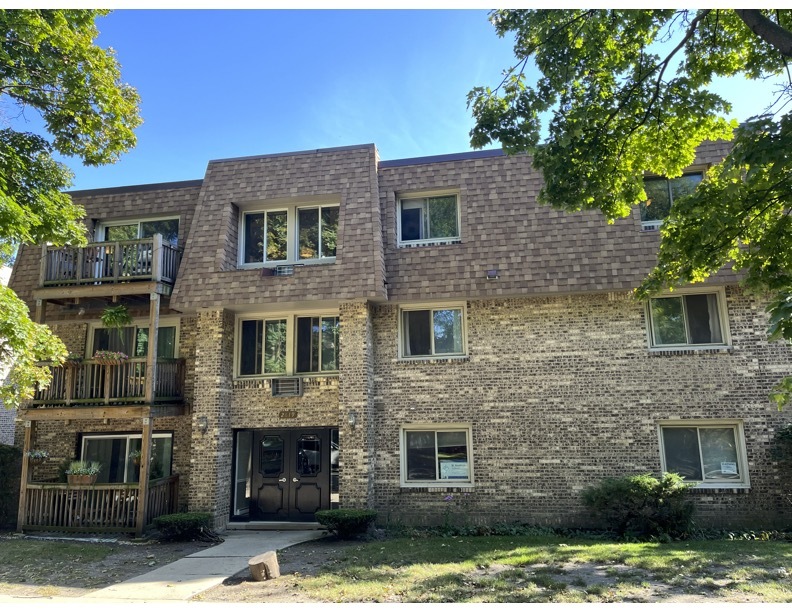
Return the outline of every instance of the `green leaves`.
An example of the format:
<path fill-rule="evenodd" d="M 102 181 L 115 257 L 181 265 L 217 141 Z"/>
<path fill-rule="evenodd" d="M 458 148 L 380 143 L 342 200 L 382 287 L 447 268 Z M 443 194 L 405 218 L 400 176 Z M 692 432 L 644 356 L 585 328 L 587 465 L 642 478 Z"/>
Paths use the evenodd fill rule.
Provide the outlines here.
<path fill-rule="evenodd" d="M 51 138 L 0 128 L 0 265 L 10 262 L 20 244 L 52 243 L 56 245 L 85 243 L 84 212 L 63 190 L 71 185 L 72 175 L 68 168 L 52 158 L 53 151 L 80 158 L 87 165 L 111 164 L 136 143 L 134 130 L 141 122 L 138 110 L 139 98 L 135 90 L 120 81 L 120 68 L 113 51 L 93 45 L 98 33 L 94 20 L 108 12 L 93 10 L 0 10 L 0 93 L 8 105 L 15 104 L 21 109 L 34 109 L 41 114 Z M 59 340 L 45 327 L 34 324 L 29 318 L 26 306 L 7 288 L 0 295 L 0 363 L 17 362 L 8 386 L 0 387 L 0 396 L 9 407 L 31 397 L 35 383 L 45 387 L 49 380 L 49 369 L 35 365 L 38 360 L 62 360 L 66 352 Z"/>
<path fill-rule="evenodd" d="M 734 148 L 722 163 L 712 167 L 694 194 L 676 199 L 661 229 L 661 245 L 655 269 L 635 292 L 641 300 L 665 288 L 702 281 L 729 263 L 743 272 L 748 289 L 772 294 L 770 338 L 792 340 L 792 309 L 788 306 L 792 282 L 792 155 L 792 113 L 755 117 L 739 127 L 724 118 L 731 104 L 707 89 L 714 77 L 739 74 L 755 79 L 780 75 L 786 82 L 786 61 L 774 45 L 754 34 L 734 10 L 636 10 L 494 11 L 490 17 L 499 35 L 514 34 L 517 62 L 497 89 L 477 87 L 467 96 L 476 124 L 471 133 L 471 145 L 478 148 L 498 139 L 508 153 L 531 152 L 546 181 L 539 200 L 569 212 L 599 208 L 609 222 L 630 214 L 634 206 L 648 198 L 643 186 L 644 173 L 674 178 L 694 162 L 696 149 L 704 140 L 734 139 Z M 792 10 L 761 11 L 761 15 L 789 31 L 792 24 Z M 534 86 L 526 83 L 523 69 L 533 63 L 542 74 Z M 547 139 L 539 145 L 543 118 L 547 117 Z M 792 88 L 788 85 L 779 99 L 790 102 Z"/>
<path fill-rule="evenodd" d="M 66 351 L 62 343 L 50 330 L 47 326 L 34 323 L 29 319 L 26 306 L 8 287 L 0 287 L 0 363 L 8 364 L 15 361 L 6 384 L 0 387 L 0 400 L 9 408 L 14 408 L 22 401 L 32 398 L 37 385 L 44 389 L 49 384 L 50 376 L 48 367 L 37 363 L 51 361 L 62 362 L 66 355 Z"/>

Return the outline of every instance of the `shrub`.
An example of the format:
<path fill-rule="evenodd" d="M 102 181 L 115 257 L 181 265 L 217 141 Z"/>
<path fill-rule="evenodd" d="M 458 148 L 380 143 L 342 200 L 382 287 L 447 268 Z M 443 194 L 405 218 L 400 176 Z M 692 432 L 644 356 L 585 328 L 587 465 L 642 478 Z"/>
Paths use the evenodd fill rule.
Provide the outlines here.
<path fill-rule="evenodd" d="M 0 444 L 0 529 L 15 522 L 17 509 L 20 480 L 22 451 L 14 446 Z"/>
<path fill-rule="evenodd" d="M 186 541 L 198 539 L 203 539 L 205 534 L 211 534 L 212 517 L 211 513 L 191 512 L 186 513 L 177 513 L 161 516 L 154 519 L 154 525 L 160 532 L 162 539 L 181 541 Z"/>
<path fill-rule="evenodd" d="M 366 532 L 371 524 L 373 524 L 377 517 L 377 512 L 373 510 L 361 509 L 335 509 L 333 510 L 322 510 L 315 513 L 316 520 L 327 528 L 330 532 L 334 533 L 341 539 L 350 539 L 355 536 Z"/>
<path fill-rule="evenodd" d="M 691 529 L 694 508 L 687 492 L 691 486 L 683 481 L 682 477 L 673 473 L 666 473 L 659 479 L 648 474 L 605 479 L 583 492 L 583 501 L 597 515 L 621 536 L 628 535 L 638 537 L 660 536 L 685 537 Z"/>

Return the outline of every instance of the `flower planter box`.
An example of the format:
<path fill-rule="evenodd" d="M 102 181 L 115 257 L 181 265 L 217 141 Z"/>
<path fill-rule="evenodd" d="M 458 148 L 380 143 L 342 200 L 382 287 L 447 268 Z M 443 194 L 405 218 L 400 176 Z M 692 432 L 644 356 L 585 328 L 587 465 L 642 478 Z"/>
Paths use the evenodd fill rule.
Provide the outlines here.
<path fill-rule="evenodd" d="M 74 474 L 67 474 L 67 481 L 70 486 L 80 486 L 91 485 L 95 484 L 99 474 L 90 475 Z"/>
<path fill-rule="evenodd" d="M 121 365 L 126 360 L 117 359 L 95 358 L 95 361 L 100 364 L 106 366 Z"/>

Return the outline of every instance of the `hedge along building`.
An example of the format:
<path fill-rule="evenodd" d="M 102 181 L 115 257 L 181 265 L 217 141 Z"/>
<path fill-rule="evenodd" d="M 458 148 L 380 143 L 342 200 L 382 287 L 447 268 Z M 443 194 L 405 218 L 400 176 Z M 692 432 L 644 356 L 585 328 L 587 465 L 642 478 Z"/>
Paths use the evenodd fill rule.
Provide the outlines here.
<path fill-rule="evenodd" d="M 777 378 L 792 371 L 790 347 L 767 342 L 764 303 L 740 291 L 735 275 L 725 270 L 707 283 L 641 304 L 630 294 L 651 268 L 658 245 L 657 215 L 645 208 L 609 227 L 595 212 L 567 214 L 536 204 L 541 178 L 526 156 L 507 157 L 495 151 L 380 162 L 373 144 L 333 149 L 212 161 L 203 180 L 73 193 L 86 208 L 92 245 L 83 250 L 23 248 L 10 283 L 74 350 L 89 359 L 96 349 L 130 347 L 135 356 L 122 365 L 104 366 L 88 360 L 69 372 L 56 367 L 55 384 L 21 412 L 17 442 L 51 452 L 47 464 L 25 467 L 19 527 L 28 530 L 59 521 L 73 528 L 142 528 L 155 515 L 177 507 L 213 513 L 218 528 L 230 522 L 310 521 L 318 508 L 370 506 L 380 511 L 380 518 L 419 523 L 442 520 L 448 494 L 465 493 L 465 511 L 473 521 L 517 520 L 551 524 L 587 524 L 579 492 L 606 476 L 675 470 L 695 482 L 700 517 L 714 525 L 775 524 L 788 517 L 780 471 L 769 455 L 772 435 L 783 419 L 767 396 Z M 100 460 L 106 466 L 93 494 L 79 492 L 95 519 L 69 519 L 75 490 L 39 482 L 54 477 L 58 461 L 71 457 Z M 656 203 L 667 203 L 696 184 L 705 168 L 724 156 L 725 143 L 706 143 L 687 176 L 674 181 L 646 178 Z M 98 323 L 102 307 L 114 301 L 128 304 L 136 322 L 116 338 Z M 128 455 L 147 447 L 139 467 Z M 121 500 L 133 500 L 131 508 L 116 508 Z"/>

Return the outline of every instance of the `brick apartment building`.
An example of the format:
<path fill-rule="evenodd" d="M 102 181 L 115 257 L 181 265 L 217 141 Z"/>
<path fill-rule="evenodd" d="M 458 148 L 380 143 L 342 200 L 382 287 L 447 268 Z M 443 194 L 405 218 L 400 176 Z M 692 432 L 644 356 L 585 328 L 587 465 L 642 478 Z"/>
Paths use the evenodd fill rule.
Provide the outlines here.
<path fill-rule="evenodd" d="M 507 157 L 495 151 L 381 162 L 373 144 L 293 153 L 211 161 L 203 180 L 74 192 L 73 199 L 85 206 L 90 245 L 83 248 L 23 247 L 10 284 L 83 361 L 54 369 L 54 383 L 19 414 L 17 444 L 50 452 L 45 464 L 24 466 L 20 529 L 52 528 L 140 530 L 156 515 L 178 508 L 212 512 L 219 528 L 231 522 L 311 521 L 317 508 L 369 506 L 380 511 L 380 519 L 418 523 L 442 520 L 448 493 L 465 493 L 471 520 L 569 524 L 589 523 L 579 492 L 606 476 L 675 470 L 695 482 L 700 520 L 718 525 L 774 525 L 789 518 L 781 475 L 769 452 L 773 433 L 785 420 L 767 397 L 774 382 L 792 371 L 792 349 L 767 341 L 764 303 L 740 290 L 733 274 L 724 270 L 708 283 L 640 304 L 630 294 L 653 266 L 660 223 L 642 207 L 609 227 L 598 212 L 567 214 L 536 204 L 541 178 L 527 156 Z M 682 180 L 646 179 L 657 209 L 700 181 L 701 171 L 724 155 L 725 143 L 706 143 Z M 98 459 L 104 466 L 97 485 L 79 488 L 50 483 L 63 459 Z M 127 304 L 135 322 L 119 332 L 103 329 L 99 317 L 106 305 Z M 97 349 L 124 350 L 130 359 L 110 366 L 91 359 Z"/>

